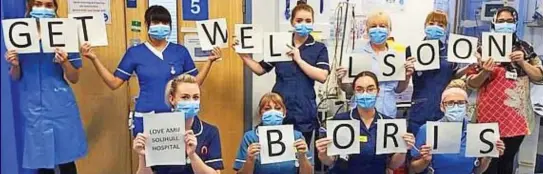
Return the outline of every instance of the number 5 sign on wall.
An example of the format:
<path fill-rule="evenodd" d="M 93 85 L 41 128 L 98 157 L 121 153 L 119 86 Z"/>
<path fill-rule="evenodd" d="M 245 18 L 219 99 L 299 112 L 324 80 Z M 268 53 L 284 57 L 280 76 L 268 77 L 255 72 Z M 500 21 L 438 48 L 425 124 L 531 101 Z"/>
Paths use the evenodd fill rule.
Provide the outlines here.
<path fill-rule="evenodd" d="M 183 20 L 190 21 L 206 20 L 210 17 L 209 16 L 208 0 L 183 0 L 182 2 Z"/>

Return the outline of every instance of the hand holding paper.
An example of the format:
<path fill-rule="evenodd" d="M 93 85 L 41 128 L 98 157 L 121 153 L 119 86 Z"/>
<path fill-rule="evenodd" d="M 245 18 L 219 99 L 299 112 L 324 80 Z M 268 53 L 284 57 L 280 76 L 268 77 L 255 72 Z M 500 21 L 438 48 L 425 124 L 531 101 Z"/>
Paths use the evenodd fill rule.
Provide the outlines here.
<path fill-rule="evenodd" d="M 329 138 L 322 138 L 316 141 L 316 147 L 318 151 L 318 153 L 323 155 L 326 156 L 327 156 L 327 151 L 328 147 L 332 142 L 333 141 Z"/>
<path fill-rule="evenodd" d="M 499 156 L 502 156 L 504 153 L 506 147 L 505 146 L 504 142 L 500 139 L 499 139 L 496 144 L 496 147 L 499 153 Z"/>
<path fill-rule="evenodd" d="M 305 140 L 301 139 L 299 139 L 294 142 L 294 146 L 296 149 L 297 154 L 300 155 L 305 156 L 305 153 L 306 155 L 308 149 Z"/>
<path fill-rule="evenodd" d="M 422 145 L 420 151 L 420 155 L 421 159 L 426 160 L 424 161 L 430 162 L 432 160 L 431 147 L 432 149 L 431 145 Z"/>
<path fill-rule="evenodd" d="M 91 60 L 93 60 L 97 58 L 96 54 L 94 52 L 91 47 L 90 43 L 86 42 L 81 46 L 81 54 L 82 56 Z"/>
<path fill-rule="evenodd" d="M 60 64 L 64 63 L 69 59 L 67 58 L 68 54 L 63 50 L 58 48 L 55 48 L 54 53 L 55 51 L 55 55 L 54 62 Z"/>
<path fill-rule="evenodd" d="M 197 145 L 197 140 L 195 135 L 193 131 L 191 130 L 189 130 L 185 132 L 185 137 L 184 141 L 186 145 L 186 152 L 188 156 L 195 154 L 195 152 Z"/>
<path fill-rule="evenodd" d="M 523 65 L 521 64 L 525 61 L 524 59 L 525 55 L 523 51 L 515 51 L 511 53 L 510 56 L 511 61 L 517 63 L 519 65 Z"/>
<path fill-rule="evenodd" d="M 247 161 L 254 161 L 260 152 L 260 150 L 261 148 L 259 143 L 253 143 L 251 144 L 250 144 L 247 150 L 247 158 L 246 156 Z"/>
<path fill-rule="evenodd" d="M 145 155 L 145 147 L 147 139 L 147 136 L 142 133 L 138 133 L 136 137 L 133 141 L 133 150 L 140 155 L 143 156 Z"/>
<path fill-rule="evenodd" d="M 19 66 L 19 60 L 17 51 L 14 49 L 12 49 L 7 52 L 6 51 L 5 57 L 6 61 L 12 65 L 13 66 Z"/>
<path fill-rule="evenodd" d="M 303 59 L 301 58 L 299 50 L 297 47 L 292 46 L 288 44 L 285 45 L 290 49 L 291 49 L 291 50 L 287 52 L 287 56 L 288 54 L 292 59 L 293 61 L 297 62 Z"/>
<path fill-rule="evenodd" d="M 414 73 L 415 69 L 414 62 L 417 60 L 413 57 L 408 57 L 405 63 L 406 75 L 406 77 L 409 77 Z"/>
<path fill-rule="evenodd" d="M 214 47 L 212 51 L 211 50 L 211 55 L 207 58 L 212 62 L 213 62 L 220 59 L 222 57 L 222 53 L 220 48 L 218 47 Z"/>

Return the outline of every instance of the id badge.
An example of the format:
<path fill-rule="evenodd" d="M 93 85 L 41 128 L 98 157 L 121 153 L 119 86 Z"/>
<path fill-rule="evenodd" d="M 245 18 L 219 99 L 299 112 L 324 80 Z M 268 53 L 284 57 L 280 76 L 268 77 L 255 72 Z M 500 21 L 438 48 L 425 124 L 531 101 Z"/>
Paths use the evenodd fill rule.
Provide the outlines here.
<path fill-rule="evenodd" d="M 517 78 L 517 72 L 514 68 L 512 71 L 506 71 L 506 75 L 505 73 L 506 78 L 512 80 L 516 80 Z"/>

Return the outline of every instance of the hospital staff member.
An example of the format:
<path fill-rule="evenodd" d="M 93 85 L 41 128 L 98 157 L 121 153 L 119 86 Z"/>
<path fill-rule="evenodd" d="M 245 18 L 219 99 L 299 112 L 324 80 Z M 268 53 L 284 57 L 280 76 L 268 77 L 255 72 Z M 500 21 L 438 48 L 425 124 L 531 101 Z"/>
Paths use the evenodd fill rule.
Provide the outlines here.
<path fill-rule="evenodd" d="M 457 81 L 455 86 L 450 85 L 444 91 L 441 96 L 440 109 L 444 112 L 444 116 L 438 121 L 445 122 L 462 122 L 462 131 L 460 152 L 455 154 L 431 154 L 432 144 L 426 144 L 426 135 L 427 127 L 425 123 L 420 129 L 416 137 L 416 146 L 421 151 L 411 150 L 411 155 L 413 159 L 411 162 L 411 166 L 417 174 L 426 171 L 433 171 L 433 173 L 458 174 L 470 174 L 472 173 L 479 174 L 485 171 L 490 164 L 491 158 L 489 157 L 480 158 L 468 157 L 465 156 L 466 148 L 466 128 L 468 123 L 467 110 L 467 104 L 468 96 L 465 90 L 465 83 L 461 80 L 454 80 Z M 498 140 L 496 143 L 496 148 L 501 156 L 503 154 L 505 147 L 502 140 Z"/>
<path fill-rule="evenodd" d="M 360 121 L 360 154 L 349 155 L 347 159 L 327 155 L 327 149 L 332 140 L 327 138 L 318 139 L 316 143 L 318 151 L 318 156 L 322 163 L 328 166 L 333 166 L 331 172 L 341 174 L 345 173 L 354 174 L 360 173 L 385 174 L 388 169 L 395 169 L 404 164 L 406 157 L 406 153 L 384 154 L 380 155 L 376 155 L 377 119 L 392 119 L 380 113 L 375 109 L 375 104 L 380 90 L 378 80 L 376 75 L 369 71 L 363 71 L 356 76 L 352 84 L 355 91 L 354 97 L 357 107 L 347 112 L 336 115 L 333 120 L 355 120 Z M 406 133 L 402 137 L 410 149 L 414 146 L 415 138 L 412 133 Z"/>
<path fill-rule="evenodd" d="M 440 102 L 440 98 L 443 91 L 449 82 L 454 78 L 463 76 L 465 71 L 469 67 L 459 68 L 458 63 L 452 63 L 447 61 L 447 51 L 446 32 L 448 24 L 447 14 L 441 11 L 432 11 L 427 16 L 425 22 L 425 36 L 424 40 L 438 40 L 439 42 L 440 65 L 439 69 L 426 71 L 415 71 L 413 78 L 413 84 L 412 105 L 409 111 L 408 128 L 408 132 L 415 134 L 417 134 L 419 127 L 429 121 L 435 121 L 440 119 L 443 117 L 443 113 L 438 105 L 434 104 Z M 408 48 L 409 53 L 407 54 L 411 55 L 410 49 Z"/>
<path fill-rule="evenodd" d="M 495 64 L 492 58 L 488 58 L 484 62 L 479 58 L 480 62 L 478 67 L 468 72 L 468 77 L 467 82 L 470 87 L 479 89 L 477 101 L 477 122 L 484 123 L 491 123 L 495 122 L 499 123 L 500 135 L 505 144 L 506 149 L 503 156 L 493 159 L 486 173 L 491 174 L 499 173 L 508 174 L 513 173 L 515 157 L 525 136 L 530 133 L 530 127 L 535 126 L 534 119 L 534 114 L 530 98 L 530 82 L 538 84 L 543 84 L 543 68 L 540 60 L 530 44 L 521 40 L 516 34 L 517 27 L 517 22 L 524 22 L 518 20 L 518 15 L 516 10 L 511 7 L 503 7 L 497 11 L 492 23 L 492 31 L 500 33 L 509 33 L 513 34 L 513 47 L 512 52 L 509 57 L 512 62 Z"/>
<path fill-rule="evenodd" d="M 259 104 L 258 114 L 261 119 L 261 123 L 253 130 L 247 131 L 244 135 L 242 141 L 238 150 L 234 165 L 234 169 L 239 174 L 273 174 L 282 173 L 293 174 L 297 173 L 304 174 L 311 174 L 313 170 L 313 166 L 310 161 L 312 157 L 310 153 L 307 153 L 308 147 L 300 131 L 294 131 L 296 142 L 292 145 L 296 150 L 297 161 L 290 161 L 277 163 L 261 164 L 259 156 L 261 150 L 261 146 L 266 144 L 259 144 L 258 129 L 259 126 L 267 126 L 282 125 L 286 112 L 286 107 L 281 96 L 275 93 L 268 93 L 261 97 Z"/>
<path fill-rule="evenodd" d="M 168 42 L 167 39 L 171 32 L 172 22 L 170 14 L 167 9 L 161 6 L 150 6 L 145 13 L 145 22 L 148 28 L 148 34 L 149 38 L 147 42 L 132 47 L 127 50 L 120 62 L 119 66 L 113 74 L 104 66 L 94 53 L 89 44 L 84 44 L 83 49 L 87 54 L 82 55 L 91 60 L 96 70 L 108 87 L 113 90 L 118 89 L 126 81 L 130 79 L 131 75 L 135 72 L 138 78 L 140 89 L 139 96 L 135 108 L 134 128 L 132 132 L 134 136 L 143 131 L 143 119 L 141 113 L 170 111 L 170 107 L 163 103 L 163 95 L 166 83 L 171 79 L 182 74 L 188 74 L 196 76 L 197 83 L 201 85 L 206 77 L 214 61 L 221 57 L 221 49 L 215 48 L 202 69 L 202 73 L 198 73 L 194 63 L 186 47 L 178 44 Z"/>
<path fill-rule="evenodd" d="M 200 87 L 196 78 L 190 75 L 185 74 L 171 80 L 167 85 L 165 95 L 166 101 L 170 107 L 176 112 L 185 112 L 185 144 L 187 157 L 181 156 L 178 158 L 187 158 L 187 165 L 178 166 L 168 165 L 146 167 L 145 154 L 145 146 L 147 138 L 147 134 L 139 133 L 134 140 L 133 145 L 133 150 L 139 154 L 139 160 L 137 174 L 174 174 L 205 174 L 220 173 L 220 170 L 224 169 L 221 152 L 220 136 L 217 127 L 201 120 L 198 116 L 200 108 L 200 97 L 201 99 Z"/>
<path fill-rule="evenodd" d="M 293 122 L 296 130 L 301 131 L 308 143 L 311 140 L 312 134 L 318 127 L 316 100 L 316 94 L 314 88 L 315 81 L 323 83 L 326 81 L 329 72 L 328 53 L 327 49 L 324 43 L 318 42 L 309 34 L 313 31 L 314 16 L 314 12 L 313 8 L 302 1 L 298 1 L 298 5 L 292 10 L 292 14 L 291 23 L 295 30 L 293 37 L 293 43 L 294 47 L 291 51 L 287 53 L 293 61 L 272 63 L 263 61 L 257 62 L 253 60 L 250 54 L 238 54 L 242 59 L 245 65 L 251 69 L 256 75 L 262 75 L 270 71 L 275 67 L 276 77 L 276 82 L 272 90 L 274 92 L 280 94 L 285 101 L 287 112 L 285 122 L 289 123 Z"/>
<path fill-rule="evenodd" d="M 5 57 L 10 66 L 9 73 L 14 81 L 19 84 L 20 96 L 20 105 L 22 120 L 24 127 L 23 137 L 24 143 L 23 147 L 22 168 L 37 169 L 39 174 L 54 174 L 54 168 L 59 167 L 61 174 L 73 174 L 78 173 L 74 161 L 87 155 L 87 142 L 78 107 L 72 89 L 66 80 L 73 84 L 79 82 L 79 75 L 82 62 L 78 53 L 68 53 L 64 50 L 56 48 L 53 53 L 44 53 L 42 48 L 39 53 L 18 54 L 16 50 L 8 50 Z M 56 0 L 27 0 L 26 16 L 38 19 L 55 18 L 58 5 Z"/>
<path fill-rule="evenodd" d="M 360 50 L 352 50 L 356 53 L 363 53 L 371 56 L 371 60 L 352 60 L 355 61 L 364 61 L 372 63 L 372 73 L 380 73 L 381 69 L 379 63 L 379 59 L 389 51 L 404 52 L 406 49 L 400 49 L 396 47 L 390 48 L 386 41 L 392 30 L 390 17 L 387 13 L 380 11 L 379 12 L 375 12 L 369 15 L 366 22 L 366 26 L 370 41 L 364 44 Z M 376 102 L 376 108 L 378 112 L 388 117 L 395 118 L 397 113 L 396 98 L 396 94 L 404 91 L 408 87 L 411 76 L 414 70 L 414 58 L 410 57 L 406 61 L 405 65 L 406 73 L 406 77 L 404 81 L 387 81 L 379 83 L 379 96 Z M 342 84 L 342 78 L 346 76 L 348 70 L 344 67 L 337 68 L 338 83 L 342 90 L 346 92 L 348 96 L 353 96 L 355 92 L 352 88 L 352 84 L 348 83 Z"/>

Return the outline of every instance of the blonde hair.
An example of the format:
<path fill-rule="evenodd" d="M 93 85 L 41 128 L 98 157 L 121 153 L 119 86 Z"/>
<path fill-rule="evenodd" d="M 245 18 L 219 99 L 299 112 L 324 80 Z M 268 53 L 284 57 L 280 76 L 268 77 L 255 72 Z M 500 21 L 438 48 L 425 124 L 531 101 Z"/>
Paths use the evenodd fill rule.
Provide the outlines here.
<path fill-rule="evenodd" d="M 166 84 L 165 97 L 164 96 L 165 102 L 166 104 L 171 106 L 169 99 L 170 96 L 175 96 L 175 93 L 178 86 L 183 83 L 193 84 L 197 84 L 196 78 L 194 76 L 186 74 L 185 74 L 178 76 L 171 80 Z"/>
<path fill-rule="evenodd" d="M 390 30 L 392 30 L 392 24 L 391 19 L 388 13 L 387 13 L 383 11 L 376 11 L 371 13 L 367 16 L 366 25 L 366 26 L 369 30 L 371 22 L 372 23 L 378 23 L 383 22 L 387 23 L 389 31 Z M 384 20 L 386 21 L 382 21 L 382 18 L 386 19 Z"/>
<path fill-rule="evenodd" d="M 447 27 L 448 23 L 447 14 L 442 11 L 438 10 L 434 11 L 433 11 L 428 14 L 425 21 L 425 25 L 432 21 L 435 22 L 442 24 L 446 27 Z"/>
<path fill-rule="evenodd" d="M 446 88 L 446 89 L 453 88 L 459 88 L 465 90 L 467 90 L 467 86 L 464 80 L 460 79 L 455 79 L 450 82 Z"/>
<path fill-rule="evenodd" d="M 270 92 L 263 95 L 259 103 L 258 111 L 258 115 L 261 116 L 263 112 L 262 111 L 265 106 L 269 103 L 272 102 L 282 107 L 284 111 L 285 109 L 286 111 L 286 106 L 282 98 L 279 94 L 271 92 Z"/>

